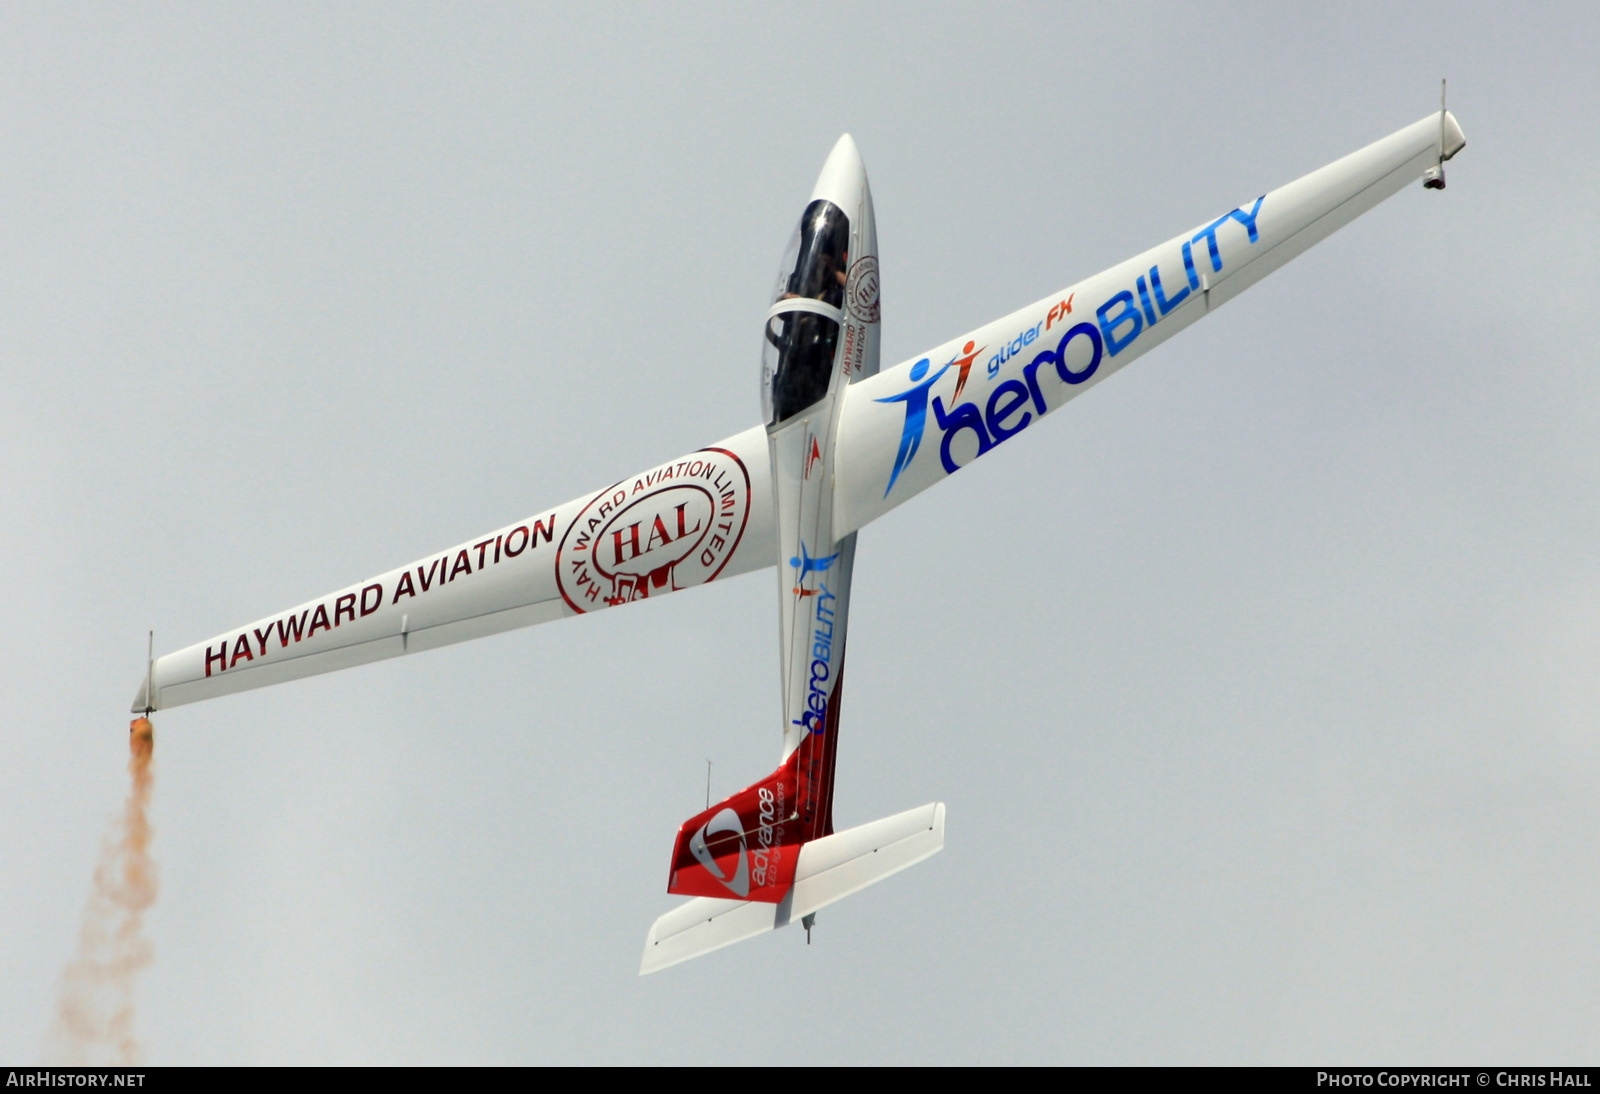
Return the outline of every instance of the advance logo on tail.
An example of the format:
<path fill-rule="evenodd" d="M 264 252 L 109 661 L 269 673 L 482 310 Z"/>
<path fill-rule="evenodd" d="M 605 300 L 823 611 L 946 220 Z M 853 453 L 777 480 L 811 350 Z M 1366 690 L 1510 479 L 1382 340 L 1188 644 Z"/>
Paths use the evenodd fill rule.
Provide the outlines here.
<path fill-rule="evenodd" d="M 796 810 L 799 751 L 764 780 L 692 817 L 680 827 L 673 855 L 669 891 L 677 894 L 737 899 L 776 904 L 786 896 L 793 880 L 799 848 L 806 838 Z"/>
<path fill-rule="evenodd" d="M 689 845 L 691 853 L 705 870 L 738 898 L 747 898 L 749 891 L 748 848 L 738 814 L 730 808 L 723 808 L 692 837 Z M 707 842 L 724 833 L 737 839 L 737 862 L 731 881 L 719 865 Z"/>

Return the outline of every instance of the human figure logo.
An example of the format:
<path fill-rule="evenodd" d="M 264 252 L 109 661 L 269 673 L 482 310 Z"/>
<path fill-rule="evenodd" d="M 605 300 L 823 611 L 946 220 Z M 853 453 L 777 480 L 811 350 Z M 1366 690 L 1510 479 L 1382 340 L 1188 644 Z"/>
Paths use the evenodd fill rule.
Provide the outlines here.
<path fill-rule="evenodd" d="M 807 587 L 806 579 L 809 574 L 826 572 L 838 557 L 839 553 L 820 558 L 810 556 L 802 539 L 800 546 L 800 557 L 791 557 L 790 564 L 796 569 L 794 594 L 802 598 L 816 595 L 817 589 Z"/>
<path fill-rule="evenodd" d="M 903 402 L 905 406 L 905 420 L 901 439 L 894 466 L 885 491 L 885 498 L 889 494 L 900 474 L 914 458 L 924 430 L 929 402 L 929 390 L 952 365 L 946 364 L 930 377 L 924 379 L 931 366 L 930 358 L 923 358 L 910 367 L 909 378 L 916 383 L 909 389 L 896 395 L 874 400 L 881 403 Z"/>

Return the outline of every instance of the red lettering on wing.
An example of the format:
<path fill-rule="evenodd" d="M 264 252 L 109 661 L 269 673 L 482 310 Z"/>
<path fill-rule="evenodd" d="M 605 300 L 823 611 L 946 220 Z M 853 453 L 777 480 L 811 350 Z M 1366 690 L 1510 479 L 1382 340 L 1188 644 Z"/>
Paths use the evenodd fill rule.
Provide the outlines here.
<path fill-rule="evenodd" d="M 543 520 L 536 520 L 533 526 L 530 546 L 537 546 L 538 538 L 542 532 L 546 543 L 551 543 L 555 524 L 555 515 L 553 512 L 548 519 L 548 528 Z"/>
<path fill-rule="evenodd" d="M 307 638 L 313 637 L 319 628 L 331 631 L 331 627 L 325 605 L 319 605 L 311 617 L 310 626 L 306 634 Z"/>
<path fill-rule="evenodd" d="M 282 647 L 288 647 L 291 634 L 295 642 L 300 641 L 303 635 L 303 631 L 309 612 L 304 611 L 297 617 L 291 615 L 276 622 L 276 628 Z"/>

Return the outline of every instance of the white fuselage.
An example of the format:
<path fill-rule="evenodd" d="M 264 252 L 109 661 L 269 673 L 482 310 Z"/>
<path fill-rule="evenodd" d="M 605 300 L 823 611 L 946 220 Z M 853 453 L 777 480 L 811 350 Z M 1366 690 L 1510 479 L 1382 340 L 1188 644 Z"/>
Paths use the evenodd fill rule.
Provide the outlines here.
<path fill-rule="evenodd" d="M 769 312 L 768 321 L 796 307 L 839 324 L 823 397 L 767 427 L 777 556 L 784 733 L 783 759 L 788 760 L 810 733 L 821 733 L 836 707 L 844 654 L 856 534 L 835 535 L 834 498 L 838 427 L 847 385 L 879 371 L 879 330 L 877 245 L 871 198 L 866 176 L 853 141 L 847 135 L 838 142 L 819 178 L 808 212 L 824 201 L 849 218 L 847 259 L 826 275 L 839 280 L 830 298 L 842 305 L 780 293 Z"/>

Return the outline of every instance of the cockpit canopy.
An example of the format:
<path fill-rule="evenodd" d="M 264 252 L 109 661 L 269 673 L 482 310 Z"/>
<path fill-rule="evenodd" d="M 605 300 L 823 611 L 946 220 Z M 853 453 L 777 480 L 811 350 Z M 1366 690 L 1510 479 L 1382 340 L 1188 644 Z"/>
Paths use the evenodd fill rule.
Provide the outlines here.
<path fill-rule="evenodd" d="M 850 227 L 847 215 L 835 204 L 818 198 L 807 207 L 785 253 L 766 323 L 762 360 L 763 409 L 768 424 L 777 424 L 821 400 L 828 391 L 840 326 L 849 261 L 848 254 Z"/>

